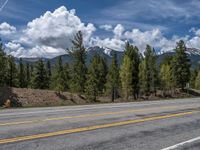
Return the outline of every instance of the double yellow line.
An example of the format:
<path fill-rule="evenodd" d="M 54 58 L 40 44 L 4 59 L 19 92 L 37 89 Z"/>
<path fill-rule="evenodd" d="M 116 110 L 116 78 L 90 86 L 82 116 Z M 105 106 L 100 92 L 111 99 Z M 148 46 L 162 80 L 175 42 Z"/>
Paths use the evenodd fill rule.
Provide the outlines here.
<path fill-rule="evenodd" d="M 138 109 L 131 109 L 119 111 L 112 112 L 108 112 L 93 114 L 88 114 L 72 116 L 57 117 L 53 118 L 42 119 L 22 121 L 12 122 L 0 123 L 0 127 L 2 126 L 6 126 L 17 125 L 26 124 L 39 123 L 43 122 L 56 121 L 70 119 L 87 118 L 101 117 L 104 116 L 114 115 L 125 114 L 137 112 L 141 112 L 154 111 L 166 109 L 168 110 L 171 109 L 180 108 L 198 106 L 197 104 L 192 104 L 188 105 L 184 105 L 174 106 L 156 107 L 154 108 Z"/>
<path fill-rule="evenodd" d="M 106 116 L 111 115 L 115 115 L 131 113 L 138 112 L 153 111 L 167 109 L 167 110 L 177 108 L 183 108 L 188 107 L 197 106 L 197 104 L 191 104 L 189 105 L 184 105 L 174 106 L 158 107 L 153 108 L 137 109 L 135 110 L 131 109 L 119 111 L 111 112 L 107 112 L 95 114 L 87 114 L 74 116 L 70 116 L 60 117 L 52 118 L 32 120 L 22 121 L 12 122 L 0 123 L 0 127 L 3 126 L 19 125 L 24 124 L 39 123 L 43 122 L 56 121 L 68 119 L 72 119 L 85 118 L 90 118 Z"/>
<path fill-rule="evenodd" d="M 200 113 L 200 110 L 195 111 L 185 112 L 179 113 L 166 115 L 160 116 L 156 116 L 147 118 L 132 120 L 111 123 L 98 125 L 82 127 L 80 128 L 70 129 L 54 132 L 47 133 L 34 135 L 26 136 L 17 137 L 13 138 L 4 139 L 0 139 L 0 144 L 6 144 L 16 142 L 31 140 L 43 138 L 46 138 L 55 136 L 59 136 L 69 134 L 82 132 L 94 130 L 106 128 L 119 126 L 132 124 L 145 122 L 149 121 L 153 121 L 162 119 L 166 119 L 175 117 L 179 117 L 193 114 L 198 113 Z"/>

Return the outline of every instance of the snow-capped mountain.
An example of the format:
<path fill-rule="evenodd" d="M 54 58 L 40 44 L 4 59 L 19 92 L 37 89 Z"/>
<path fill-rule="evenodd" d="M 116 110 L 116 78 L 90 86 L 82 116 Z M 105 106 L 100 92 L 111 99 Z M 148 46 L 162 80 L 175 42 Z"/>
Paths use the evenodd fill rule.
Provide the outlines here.
<path fill-rule="evenodd" d="M 87 52 L 86 63 L 88 64 L 90 63 L 92 59 L 95 54 L 98 54 L 106 59 L 108 63 L 110 63 L 112 59 L 113 54 L 116 53 L 119 64 L 120 64 L 123 56 L 124 52 L 120 51 L 116 51 L 109 48 L 94 46 L 96 47 L 90 47 L 86 50 Z M 192 48 L 188 48 L 186 52 L 187 53 L 190 60 L 193 68 L 196 68 L 200 63 L 200 50 L 198 49 Z M 175 51 L 173 50 L 165 52 L 159 53 L 158 54 L 158 64 L 160 64 L 164 58 L 164 57 L 169 56 L 171 56 L 175 54 Z M 66 54 L 61 56 L 62 58 L 64 63 L 70 63 L 74 60 L 73 59 L 70 55 Z M 38 60 L 40 58 L 31 59 L 33 58 L 24 58 L 24 61 L 32 63 Z M 56 57 L 52 59 L 42 59 L 46 61 L 49 60 L 50 60 L 52 64 L 55 64 L 57 60 L 58 57 Z"/>
<path fill-rule="evenodd" d="M 199 66 L 200 62 L 200 49 L 192 48 L 187 48 L 186 52 L 188 56 L 188 57 L 190 60 L 192 67 L 193 68 L 195 68 Z M 158 55 L 158 63 L 160 64 L 164 58 L 164 57 L 169 56 L 173 56 L 175 53 L 175 51 L 173 50 L 170 51 L 161 53 Z"/>
<path fill-rule="evenodd" d="M 119 52 L 112 49 L 106 47 L 102 47 L 96 46 L 94 47 L 89 47 L 87 50 L 88 53 L 92 53 L 90 52 L 95 53 L 100 53 L 100 55 L 103 51 L 104 54 L 110 56 L 111 58 L 114 52 L 118 53 Z"/>
<path fill-rule="evenodd" d="M 187 48 L 186 54 L 187 53 L 189 55 L 199 55 L 200 57 L 200 50 L 195 48 Z"/>

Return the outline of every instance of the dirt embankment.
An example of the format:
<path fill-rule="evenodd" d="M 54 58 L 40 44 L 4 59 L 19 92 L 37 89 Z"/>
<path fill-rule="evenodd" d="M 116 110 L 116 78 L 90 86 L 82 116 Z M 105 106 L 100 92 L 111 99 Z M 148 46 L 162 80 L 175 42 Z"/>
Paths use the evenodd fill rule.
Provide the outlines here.
<path fill-rule="evenodd" d="M 89 103 L 88 102 L 83 96 L 66 92 L 59 92 L 47 90 L 43 90 L 27 89 L 17 88 L 3 87 L 5 88 L 0 88 L 0 106 L 8 100 L 10 100 L 13 107 L 22 107 L 20 106 L 27 107 L 31 107 L 50 106 L 57 106 L 83 104 Z"/>
<path fill-rule="evenodd" d="M 85 96 L 74 94 L 67 92 L 59 92 L 47 90 L 41 90 L 16 88 L 4 87 L 5 88 L 0 88 L 0 106 L 5 105 L 6 101 L 10 101 L 11 103 L 11 107 L 32 107 L 53 106 L 58 106 L 73 105 L 77 105 L 95 103 L 86 99 Z M 163 93 L 160 91 L 157 92 L 156 96 L 153 94 L 147 97 L 142 97 L 138 100 L 136 101 L 153 100 L 167 99 L 174 98 L 179 98 L 196 97 L 200 97 L 200 92 L 196 90 L 192 90 L 181 92 L 181 90 L 176 90 L 176 91 L 167 95 L 163 96 Z M 111 102 L 111 99 L 108 97 L 99 97 L 98 100 L 99 103 L 106 103 Z M 127 102 L 134 101 L 134 99 L 132 98 L 128 99 L 130 100 L 125 100 L 121 98 L 118 99 L 114 101 L 117 102 Z"/>

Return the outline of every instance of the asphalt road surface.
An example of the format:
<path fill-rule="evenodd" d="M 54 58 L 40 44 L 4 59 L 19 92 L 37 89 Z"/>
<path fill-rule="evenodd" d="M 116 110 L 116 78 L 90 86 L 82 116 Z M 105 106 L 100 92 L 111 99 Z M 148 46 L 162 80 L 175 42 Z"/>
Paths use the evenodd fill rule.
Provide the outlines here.
<path fill-rule="evenodd" d="M 160 101 L 154 101 L 135 103 L 103 104 L 98 105 L 76 106 L 41 108 L 35 108 L 0 110 L 0 150 L 175 150 L 173 149 L 182 150 L 200 150 L 200 99 L 195 99 L 170 100 Z"/>

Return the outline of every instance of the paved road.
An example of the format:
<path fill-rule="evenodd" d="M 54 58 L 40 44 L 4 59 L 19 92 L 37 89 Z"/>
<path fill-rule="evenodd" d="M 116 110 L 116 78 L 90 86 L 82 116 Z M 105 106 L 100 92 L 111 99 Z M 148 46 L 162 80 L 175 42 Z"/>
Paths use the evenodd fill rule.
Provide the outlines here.
<path fill-rule="evenodd" d="M 50 108 L 40 108 L 18 109 L 0 110 L 0 150 L 97 150 L 124 150 L 168 150 L 172 149 L 185 150 L 200 150 L 200 99 L 184 99 L 182 100 L 175 100 L 157 101 L 134 103 L 106 104 L 97 105 L 79 106 L 56 107 Z"/>

